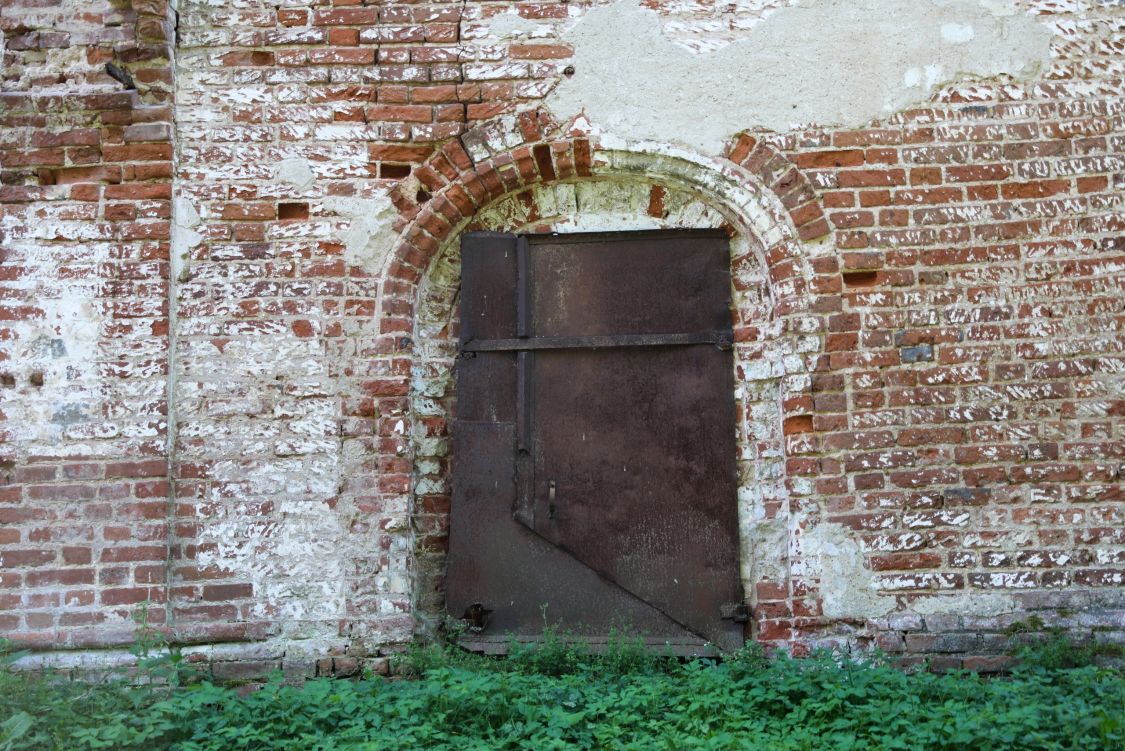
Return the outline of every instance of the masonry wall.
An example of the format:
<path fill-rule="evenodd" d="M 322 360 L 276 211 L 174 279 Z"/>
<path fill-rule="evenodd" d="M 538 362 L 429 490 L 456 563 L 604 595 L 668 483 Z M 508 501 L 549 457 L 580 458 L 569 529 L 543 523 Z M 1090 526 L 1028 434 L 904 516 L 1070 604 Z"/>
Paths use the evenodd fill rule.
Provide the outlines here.
<path fill-rule="evenodd" d="M 165 10 L 161 3 L 59 2 L 5 2 L 1 15 L 3 74 L 0 114 L 0 425 L 0 628 L 19 641 L 40 648 L 97 646 L 133 638 L 132 607 L 151 601 L 150 619 L 165 622 L 169 482 L 167 469 L 168 297 L 168 265 L 172 187 L 171 90 Z M 129 71 L 134 88 L 128 90 L 103 72 L 108 63 Z"/>
<path fill-rule="evenodd" d="M 439 611 L 449 489 L 449 419 L 456 397 L 450 369 L 456 333 L 457 237 L 466 227 L 529 231 L 724 226 L 732 233 L 744 575 L 756 639 L 799 651 L 818 644 L 867 648 L 988 668 L 1009 643 L 1004 630 L 1033 616 L 1087 638 L 1125 640 L 1125 521 L 1122 502 L 1125 118 L 1125 9 L 1113 2 L 770 2 L 703 3 L 311 2 L 2 2 L 3 57 L 0 378 L 5 484 L 0 491 L 0 628 L 11 639 L 48 649 L 110 648 L 131 638 L 135 608 L 228 676 L 280 664 L 297 672 L 344 671 L 430 631 Z"/>

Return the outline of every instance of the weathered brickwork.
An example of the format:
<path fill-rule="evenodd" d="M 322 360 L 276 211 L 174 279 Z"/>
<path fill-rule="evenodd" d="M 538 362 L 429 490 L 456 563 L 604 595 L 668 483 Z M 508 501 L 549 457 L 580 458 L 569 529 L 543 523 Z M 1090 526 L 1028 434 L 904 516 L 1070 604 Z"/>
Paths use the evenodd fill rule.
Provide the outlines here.
<path fill-rule="evenodd" d="M 1125 319 L 1125 8 L 1109 0 L 1025 0 L 1004 4 L 960 0 L 931 32 L 956 48 L 994 24 L 1040 29 L 1044 60 L 1005 72 L 943 74 L 940 64 L 898 71 L 915 103 L 857 123 L 810 124 L 799 100 L 794 128 L 764 128 L 768 118 L 703 101 L 698 117 L 738 123 L 715 149 L 689 136 L 664 140 L 637 126 L 658 115 L 638 98 L 611 112 L 571 105 L 586 69 L 598 66 L 597 34 L 583 32 L 610 3 L 197 0 L 99 2 L 0 0 L 4 41 L 0 320 L 0 632 L 37 647 L 107 647 L 131 638 L 133 608 L 148 601 L 148 619 L 227 673 L 238 660 L 301 672 L 339 672 L 429 631 L 440 608 L 447 522 L 459 234 L 468 227 L 532 232 L 723 226 L 732 235 L 741 522 L 753 637 L 798 651 L 817 645 L 878 647 L 909 659 L 931 654 L 941 664 L 994 668 L 1013 624 L 1032 616 L 1101 639 L 1125 639 L 1125 507 L 1122 503 Z M 731 59 L 793 17 L 788 1 L 658 2 L 612 9 L 659 19 L 660 32 L 694 60 Z M 656 60 L 652 72 L 672 92 L 693 88 Z"/>
<path fill-rule="evenodd" d="M 131 610 L 144 600 L 155 604 L 149 615 L 154 623 L 164 622 L 169 488 L 167 467 L 168 267 L 172 186 L 171 102 L 166 10 L 162 2 L 5 2 L 0 17 L 3 34 L 3 90 L 0 96 L 0 296 L 0 396 L 2 400 L 0 522 L 0 628 L 36 647 L 101 645 L 132 638 Z M 130 91 L 104 73 L 107 62 L 131 72 Z"/>

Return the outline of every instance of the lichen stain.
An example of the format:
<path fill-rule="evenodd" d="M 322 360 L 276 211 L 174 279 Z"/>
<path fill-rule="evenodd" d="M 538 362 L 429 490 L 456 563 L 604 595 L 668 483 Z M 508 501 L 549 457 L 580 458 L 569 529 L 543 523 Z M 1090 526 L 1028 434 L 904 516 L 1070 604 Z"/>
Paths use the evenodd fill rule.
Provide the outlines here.
<path fill-rule="evenodd" d="M 1035 76 L 1050 61 L 1051 30 L 1028 14 L 1014 13 L 1009 5 L 973 0 L 815 0 L 775 11 L 743 38 L 708 54 L 695 54 L 665 36 L 658 13 L 642 8 L 636 0 L 622 0 L 612 5 L 591 10 L 562 37 L 574 46 L 574 75 L 563 79 L 547 100 L 547 107 L 562 119 L 582 111 L 601 129 L 626 137 L 686 144 L 707 153 L 716 154 L 733 134 L 755 126 L 780 131 L 806 125 L 855 127 L 929 100 L 936 89 L 947 83 L 1004 76 L 1022 80 Z"/>

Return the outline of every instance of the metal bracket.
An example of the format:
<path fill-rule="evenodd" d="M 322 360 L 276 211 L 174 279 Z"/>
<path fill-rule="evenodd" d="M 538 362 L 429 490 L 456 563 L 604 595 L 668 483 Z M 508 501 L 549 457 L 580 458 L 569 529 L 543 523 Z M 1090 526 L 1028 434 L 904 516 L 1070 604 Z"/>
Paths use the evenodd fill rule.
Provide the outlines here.
<path fill-rule="evenodd" d="M 736 623 L 744 623 L 749 621 L 750 615 L 748 608 L 744 603 L 725 603 L 720 606 L 720 617 L 724 620 L 730 620 Z"/>

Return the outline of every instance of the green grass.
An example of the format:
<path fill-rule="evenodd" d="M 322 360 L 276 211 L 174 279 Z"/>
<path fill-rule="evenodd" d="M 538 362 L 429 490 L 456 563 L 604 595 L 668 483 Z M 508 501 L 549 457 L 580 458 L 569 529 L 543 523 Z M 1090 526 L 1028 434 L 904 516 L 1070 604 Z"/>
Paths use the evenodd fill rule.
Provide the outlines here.
<path fill-rule="evenodd" d="M 829 657 L 766 660 L 752 647 L 721 663 L 698 661 L 684 664 L 648 653 L 626 638 L 618 640 L 601 656 L 558 639 L 549 639 L 541 647 L 519 647 L 510 659 L 500 661 L 460 654 L 448 647 L 417 648 L 400 666 L 412 677 L 396 679 L 314 680 L 295 688 L 275 678 L 260 690 L 241 697 L 235 689 L 199 682 L 172 689 L 159 685 L 183 675 L 175 660 L 151 657 L 142 672 L 157 672 L 155 684 L 137 687 L 118 679 L 90 685 L 6 671 L 0 673 L 0 750 L 177 749 L 184 751 L 287 751 L 455 749 L 459 751 L 515 749 L 717 749 L 871 751 L 899 749 L 1101 749 L 1125 751 L 1125 682 L 1119 671 L 1089 666 L 1062 669 L 1053 653 L 1045 666 L 1029 659 L 1009 677 L 988 679 L 968 673 L 906 673 L 884 666 L 843 661 Z"/>

